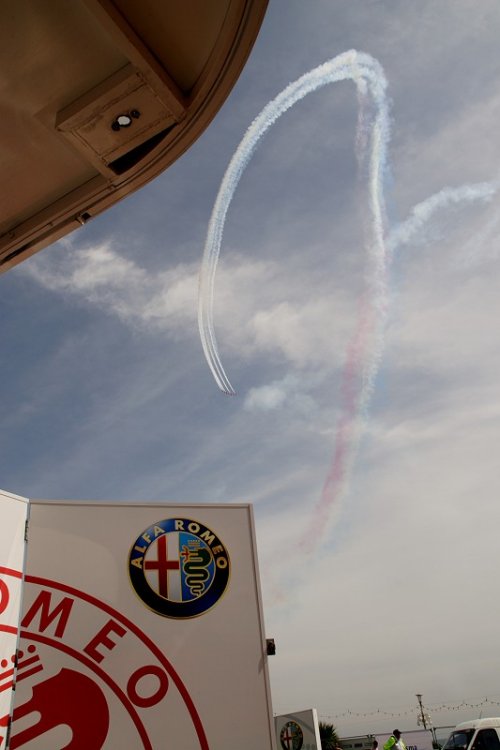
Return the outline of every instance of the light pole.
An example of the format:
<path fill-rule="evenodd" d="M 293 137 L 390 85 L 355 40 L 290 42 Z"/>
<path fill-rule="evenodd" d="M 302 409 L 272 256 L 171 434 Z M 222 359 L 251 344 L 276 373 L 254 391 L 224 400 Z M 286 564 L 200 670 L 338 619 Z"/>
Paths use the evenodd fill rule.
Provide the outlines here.
<path fill-rule="evenodd" d="M 424 729 L 427 729 L 426 720 L 427 717 L 425 716 L 422 701 L 422 694 L 416 694 L 418 701 L 420 709 L 420 715 L 417 719 L 418 724 L 422 723 L 424 727 Z"/>
<path fill-rule="evenodd" d="M 425 730 L 429 727 L 433 741 L 433 748 L 437 749 L 440 748 L 435 731 L 432 720 L 428 713 L 425 712 L 422 701 L 422 694 L 416 694 L 417 699 L 419 704 L 420 712 L 417 718 L 417 724 L 420 725 L 422 724 Z"/>

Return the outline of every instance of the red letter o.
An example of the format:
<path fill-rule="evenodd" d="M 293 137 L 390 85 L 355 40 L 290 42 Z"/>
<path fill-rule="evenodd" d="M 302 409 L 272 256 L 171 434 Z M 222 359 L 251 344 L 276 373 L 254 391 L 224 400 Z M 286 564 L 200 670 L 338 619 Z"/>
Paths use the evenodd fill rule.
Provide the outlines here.
<path fill-rule="evenodd" d="M 128 681 L 127 686 L 127 694 L 131 701 L 137 706 L 143 708 L 148 708 L 155 705 L 163 699 L 169 687 L 169 681 L 165 672 L 159 667 L 152 665 L 138 668 L 132 675 Z M 137 685 L 140 679 L 147 675 L 153 675 L 157 677 L 159 682 L 157 691 L 147 697 L 143 697 L 137 693 Z"/>
<path fill-rule="evenodd" d="M 6 583 L 0 578 L 0 615 L 4 612 L 8 605 L 9 601 L 9 590 Z"/>

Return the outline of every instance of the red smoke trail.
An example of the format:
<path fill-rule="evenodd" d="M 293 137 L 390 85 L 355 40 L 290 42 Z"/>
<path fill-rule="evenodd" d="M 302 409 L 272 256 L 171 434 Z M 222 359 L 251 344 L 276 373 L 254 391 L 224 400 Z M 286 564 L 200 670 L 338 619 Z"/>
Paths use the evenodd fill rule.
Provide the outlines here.
<path fill-rule="evenodd" d="M 372 307 L 363 298 L 356 329 L 347 349 L 341 384 L 341 414 L 337 423 L 334 452 L 329 472 L 325 480 L 320 498 L 313 512 L 311 521 L 301 541 L 301 545 L 308 553 L 318 546 L 318 528 L 322 536 L 326 532 L 330 518 L 332 505 L 337 501 L 341 495 L 350 472 L 350 467 L 357 445 L 356 432 L 359 428 L 360 410 L 360 397 L 363 385 L 362 381 L 365 368 L 366 349 L 374 328 Z"/>

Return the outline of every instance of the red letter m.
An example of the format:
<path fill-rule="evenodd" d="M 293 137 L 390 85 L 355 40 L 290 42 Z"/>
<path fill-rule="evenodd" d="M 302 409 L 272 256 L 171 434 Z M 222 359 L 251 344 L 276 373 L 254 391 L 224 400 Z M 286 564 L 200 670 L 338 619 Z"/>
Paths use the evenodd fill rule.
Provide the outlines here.
<path fill-rule="evenodd" d="M 41 610 L 38 628 L 38 632 L 44 632 L 57 617 L 58 619 L 54 634 L 57 637 L 62 637 L 64 633 L 74 600 L 70 598 L 66 597 L 50 612 L 50 608 L 52 595 L 51 591 L 42 590 L 21 622 L 21 627 L 28 628 L 40 609 Z"/>

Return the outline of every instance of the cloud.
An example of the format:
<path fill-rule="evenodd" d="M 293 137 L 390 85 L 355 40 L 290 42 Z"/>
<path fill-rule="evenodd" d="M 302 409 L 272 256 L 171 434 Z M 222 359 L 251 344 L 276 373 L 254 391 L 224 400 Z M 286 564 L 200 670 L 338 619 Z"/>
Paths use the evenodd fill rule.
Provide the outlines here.
<path fill-rule="evenodd" d="M 282 381 L 281 383 L 275 382 L 269 385 L 258 388 L 251 388 L 244 401 L 244 408 L 249 411 L 253 410 L 270 411 L 283 406 L 287 398 L 287 393 L 286 384 Z"/>
<path fill-rule="evenodd" d="M 323 288 L 316 284 L 314 298 L 309 298 L 305 281 L 307 270 L 284 266 L 278 261 L 254 260 L 235 254 L 221 265 L 217 280 L 216 309 L 217 332 L 221 341 L 234 355 L 248 358 L 259 355 L 283 358 L 289 365 L 301 369 L 313 367 L 332 368 L 340 365 L 350 328 L 350 311 L 354 309 L 354 299 L 346 291 L 339 289 L 333 294 L 324 281 Z M 44 288 L 85 303 L 117 317 L 125 324 L 133 327 L 166 334 L 173 339 L 198 337 L 196 320 L 197 308 L 198 264 L 178 264 L 161 272 L 150 271 L 121 255 L 110 241 L 87 247 L 79 247 L 65 241 L 54 248 L 24 264 L 21 270 Z"/>
<path fill-rule="evenodd" d="M 288 374 L 283 379 L 274 381 L 264 386 L 250 388 L 244 400 L 243 407 L 246 411 L 259 411 L 263 412 L 272 411 L 286 407 L 305 413 L 315 410 L 315 403 L 312 397 L 305 393 L 308 387 L 307 379 Z"/>
<path fill-rule="evenodd" d="M 22 266 L 22 270 L 46 289 L 82 300 L 87 303 L 117 317 L 128 325 L 146 327 L 178 335 L 180 330 L 194 328 L 196 317 L 197 270 L 194 265 L 181 264 L 160 273 L 150 273 L 136 263 L 124 257 L 117 252 L 110 241 L 87 247 L 74 246 L 71 241 L 65 241 Z"/>

